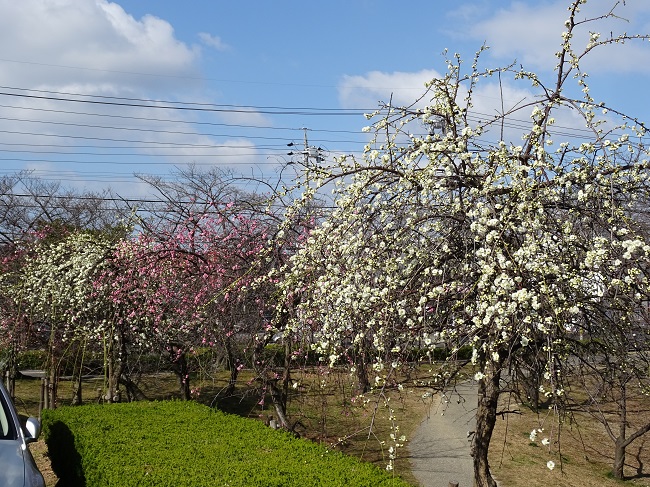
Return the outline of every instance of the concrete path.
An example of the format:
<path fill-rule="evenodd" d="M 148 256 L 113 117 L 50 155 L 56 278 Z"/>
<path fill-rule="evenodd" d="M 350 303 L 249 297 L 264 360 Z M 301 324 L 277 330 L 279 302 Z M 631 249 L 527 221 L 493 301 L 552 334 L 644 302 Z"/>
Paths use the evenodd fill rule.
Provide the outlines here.
<path fill-rule="evenodd" d="M 408 444 L 413 473 L 423 487 L 448 487 L 451 482 L 457 482 L 460 487 L 473 487 L 472 460 L 470 456 L 470 444 L 467 431 L 474 431 L 477 388 L 475 383 L 466 383 L 458 386 L 456 391 L 435 397 L 428 416 L 423 421 Z"/>

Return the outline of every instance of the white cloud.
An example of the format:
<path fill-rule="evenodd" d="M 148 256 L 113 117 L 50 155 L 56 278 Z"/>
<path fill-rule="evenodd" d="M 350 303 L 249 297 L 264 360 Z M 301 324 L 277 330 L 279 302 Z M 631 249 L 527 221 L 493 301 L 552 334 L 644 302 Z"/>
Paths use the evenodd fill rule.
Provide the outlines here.
<path fill-rule="evenodd" d="M 566 16 L 566 2 L 558 2 L 554 4 L 541 4 L 529 5 L 519 2 L 515 2 L 506 8 L 500 8 L 489 17 L 475 23 L 467 32 L 470 37 L 480 41 L 485 41 L 490 48 L 490 54 L 500 59 L 511 61 L 515 58 L 525 66 L 551 68 L 555 65 L 556 61 L 554 54 L 560 42 Z"/>
<path fill-rule="evenodd" d="M 58 0 L 54 1 L 24 0 L 20 2 L 0 0 L 0 30 L 3 34 L 2 57 L 18 62 L 0 72 L 0 83 L 23 87 L 59 86 L 70 83 L 98 83 L 119 85 L 121 90 L 153 89 L 161 84 L 180 83 L 172 77 L 197 76 L 196 63 L 200 53 L 197 48 L 190 47 L 175 38 L 172 26 L 164 20 L 148 15 L 139 20 L 128 14 L 117 4 L 102 0 Z M 147 73 L 140 77 L 134 73 Z"/>
<path fill-rule="evenodd" d="M 215 49 L 219 51 L 226 51 L 230 49 L 229 45 L 223 42 L 221 38 L 210 34 L 205 32 L 200 32 L 198 35 L 203 44 L 207 46 Z"/>
<path fill-rule="evenodd" d="M 489 55 L 506 64 L 515 60 L 527 69 L 540 70 L 552 70 L 558 61 L 554 54 L 560 49 L 562 42 L 561 34 L 565 30 L 564 23 L 569 17 L 566 0 L 556 0 L 546 2 L 516 1 L 491 12 L 481 9 L 482 17 L 467 18 L 467 9 L 458 12 L 458 18 L 464 18 L 467 23 L 460 29 L 465 36 L 490 46 Z M 573 41 L 574 50 L 579 54 L 588 42 L 589 31 L 601 32 L 603 39 L 611 33 L 615 35 L 625 32 L 629 34 L 646 32 L 649 20 L 650 2 L 639 0 L 629 0 L 624 3 L 619 3 L 614 11 L 615 17 L 597 20 L 577 27 Z M 613 72 L 650 72 L 650 46 L 633 41 L 621 46 L 593 51 L 582 66 L 586 71 Z M 595 19 L 611 11 L 614 2 L 608 0 L 593 0 L 584 5 L 576 18 L 579 23 L 587 19 Z"/>
<path fill-rule="evenodd" d="M 386 73 L 379 71 L 373 71 L 365 75 L 345 75 L 338 85 L 339 101 L 344 108 L 354 108 L 373 109 L 378 108 L 379 102 L 388 103 L 392 101 L 392 105 L 410 105 L 425 92 L 425 83 L 441 76 L 436 70 L 423 70 L 416 72 L 400 72 Z"/>

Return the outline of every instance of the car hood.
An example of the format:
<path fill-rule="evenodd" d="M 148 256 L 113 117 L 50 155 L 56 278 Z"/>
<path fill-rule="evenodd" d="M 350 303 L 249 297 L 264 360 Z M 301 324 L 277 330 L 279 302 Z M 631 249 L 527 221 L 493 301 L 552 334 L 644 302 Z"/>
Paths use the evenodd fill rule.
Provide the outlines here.
<path fill-rule="evenodd" d="M 22 446 L 24 444 L 18 440 L 6 440 L 2 439 L 0 442 L 0 484 L 4 487 L 24 487 L 25 483 L 25 453 Z"/>

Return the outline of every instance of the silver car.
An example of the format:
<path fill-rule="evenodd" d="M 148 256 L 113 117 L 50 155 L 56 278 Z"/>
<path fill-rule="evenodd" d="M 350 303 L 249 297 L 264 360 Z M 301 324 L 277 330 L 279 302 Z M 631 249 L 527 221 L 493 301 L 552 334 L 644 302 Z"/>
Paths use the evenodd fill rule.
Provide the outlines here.
<path fill-rule="evenodd" d="M 4 386 L 0 381 L 0 486 L 5 487 L 44 487 L 44 480 L 35 463 L 27 444 L 37 440 L 40 433 L 40 422 L 34 418 L 27 419 L 24 432 L 15 408 Z"/>

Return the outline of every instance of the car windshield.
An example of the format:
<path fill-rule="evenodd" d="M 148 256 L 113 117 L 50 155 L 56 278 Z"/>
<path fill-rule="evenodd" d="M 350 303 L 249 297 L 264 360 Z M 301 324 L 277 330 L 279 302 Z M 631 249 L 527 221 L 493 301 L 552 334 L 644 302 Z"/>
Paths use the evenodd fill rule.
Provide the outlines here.
<path fill-rule="evenodd" d="M 16 440 L 16 432 L 14 427 L 12 418 L 8 403 L 4 395 L 0 393 L 0 440 L 8 439 L 12 440 Z"/>

